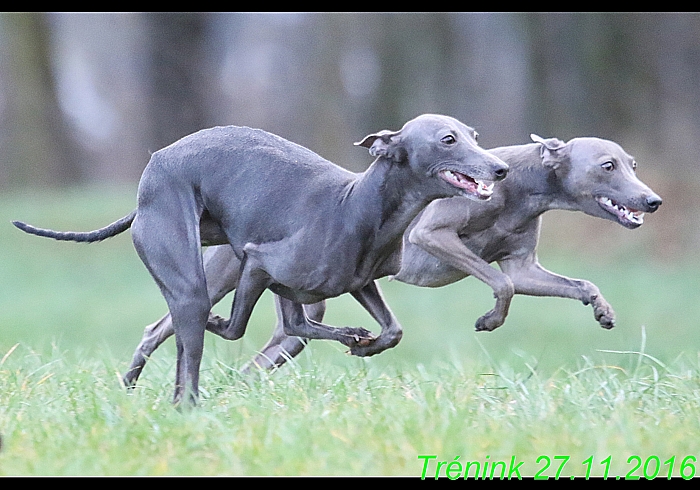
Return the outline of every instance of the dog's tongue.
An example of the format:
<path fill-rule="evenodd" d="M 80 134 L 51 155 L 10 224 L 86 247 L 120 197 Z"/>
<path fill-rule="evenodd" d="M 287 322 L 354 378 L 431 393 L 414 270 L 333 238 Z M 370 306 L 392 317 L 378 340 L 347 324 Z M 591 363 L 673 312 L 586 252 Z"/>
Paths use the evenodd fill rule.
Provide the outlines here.
<path fill-rule="evenodd" d="M 442 177 L 456 187 L 460 188 L 481 199 L 487 199 L 492 195 L 494 184 L 492 183 L 488 185 L 481 181 L 472 178 L 464 174 L 454 171 L 447 170 L 440 173 Z"/>

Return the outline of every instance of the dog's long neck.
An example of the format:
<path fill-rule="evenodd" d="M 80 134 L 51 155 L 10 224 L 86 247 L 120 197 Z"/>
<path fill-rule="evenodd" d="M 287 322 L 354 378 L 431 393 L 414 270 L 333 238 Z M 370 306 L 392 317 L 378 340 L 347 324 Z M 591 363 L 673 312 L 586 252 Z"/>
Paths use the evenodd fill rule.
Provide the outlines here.
<path fill-rule="evenodd" d="M 513 198 L 512 206 L 507 206 L 506 210 L 510 209 L 526 219 L 532 219 L 549 210 L 556 209 L 573 209 L 573 204 L 567 198 L 553 169 L 543 164 L 539 144 L 530 144 L 508 147 L 503 147 L 489 150 L 508 163 L 510 168 L 507 179 L 495 185 L 503 187 L 502 191 L 506 195 L 506 199 Z"/>
<path fill-rule="evenodd" d="M 363 173 L 347 187 L 343 199 L 343 204 L 356 219 L 358 226 L 357 233 L 362 237 L 368 262 L 375 262 L 383 260 L 401 244 L 403 233 L 414 218 L 432 199 L 440 197 L 426 195 L 418 190 L 416 176 L 407 168 L 380 157 Z"/>

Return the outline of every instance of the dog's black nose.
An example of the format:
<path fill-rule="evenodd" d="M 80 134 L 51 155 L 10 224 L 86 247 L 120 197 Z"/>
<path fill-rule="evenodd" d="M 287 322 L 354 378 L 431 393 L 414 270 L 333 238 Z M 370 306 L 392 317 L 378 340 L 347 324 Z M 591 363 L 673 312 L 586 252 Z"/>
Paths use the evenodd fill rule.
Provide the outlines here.
<path fill-rule="evenodd" d="M 655 195 L 653 195 L 646 198 L 646 203 L 652 213 L 654 211 L 662 204 L 662 200 L 659 196 Z"/>
<path fill-rule="evenodd" d="M 498 169 L 494 172 L 497 179 L 498 180 L 503 180 L 507 175 L 509 169 L 508 165 Z"/>

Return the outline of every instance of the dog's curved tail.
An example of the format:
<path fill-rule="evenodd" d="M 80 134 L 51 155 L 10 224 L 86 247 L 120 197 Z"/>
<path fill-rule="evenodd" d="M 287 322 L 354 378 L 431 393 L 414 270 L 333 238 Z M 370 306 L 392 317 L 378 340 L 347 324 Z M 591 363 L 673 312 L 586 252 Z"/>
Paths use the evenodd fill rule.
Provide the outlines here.
<path fill-rule="evenodd" d="M 28 224 L 18 221 L 13 221 L 12 224 L 24 232 L 35 235 L 63 241 L 88 242 L 88 243 L 101 241 L 121 233 L 129 229 L 136 215 L 136 209 L 128 215 L 100 229 L 88 232 L 64 232 L 38 228 Z"/>

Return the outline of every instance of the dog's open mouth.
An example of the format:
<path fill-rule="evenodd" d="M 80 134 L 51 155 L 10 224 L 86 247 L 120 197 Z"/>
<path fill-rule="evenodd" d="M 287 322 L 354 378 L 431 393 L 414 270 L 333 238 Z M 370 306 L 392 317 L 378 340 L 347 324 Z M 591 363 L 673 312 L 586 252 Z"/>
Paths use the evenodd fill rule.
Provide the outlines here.
<path fill-rule="evenodd" d="M 441 177 L 450 184 L 463 190 L 471 197 L 473 197 L 479 200 L 488 200 L 493 193 L 494 183 L 487 184 L 484 182 L 473 178 L 465 174 L 450 170 L 444 170 L 439 173 Z"/>
<path fill-rule="evenodd" d="M 600 206 L 607 211 L 617 217 L 619 222 L 623 225 L 629 227 L 634 228 L 642 225 L 643 223 L 644 212 L 626 207 L 606 197 L 598 197 L 597 200 Z"/>

